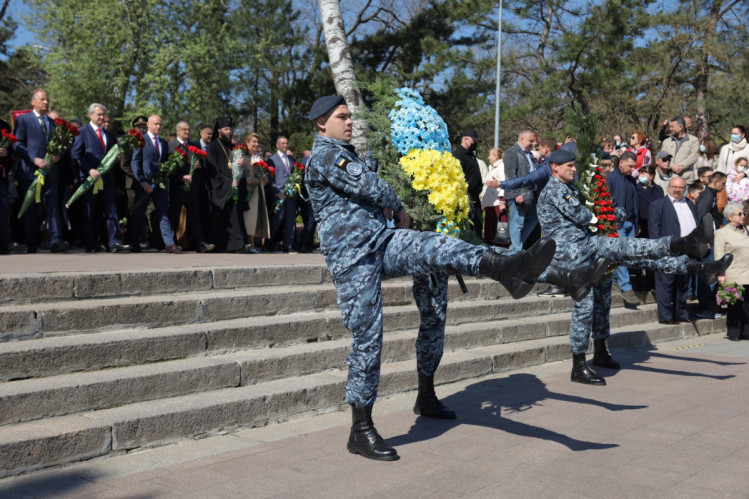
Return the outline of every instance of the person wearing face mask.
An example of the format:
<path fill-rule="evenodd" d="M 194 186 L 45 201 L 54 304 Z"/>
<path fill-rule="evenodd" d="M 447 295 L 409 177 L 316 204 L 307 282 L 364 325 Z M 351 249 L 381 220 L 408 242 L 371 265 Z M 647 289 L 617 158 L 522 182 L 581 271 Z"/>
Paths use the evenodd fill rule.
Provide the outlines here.
<path fill-rule="evenodd" d="M 460 144 L 456 146 L 453 152 L 453 156 L 460 162 L 468 185 L 468 194 L 471 200 L 471 211 L 470 218 L 474 225 L 474 231 L 478 238 L 482 238 L 483 216 L 481 205 L 480 195 L 483 188 L 483 183 L 480 169 L 476 155 L 476 150 L 479 139 L 476 130 L 469 129 L 465 131 L 462 136 Z"/>
<path fill-rule="evenodd" d="M 735 164 L 738 158 L 745 158 L 749 159 L 749 147 L 746 138 L 746 131 L 744 127 L 740 125 L 734 125 L 731 130 L 730 142 L 721 148 L 717 166 L 717 170 L 722 172 L 728 174 Z"/>
<path fill-rule="evenodd" d="M 649 218 L 649 207 L 652 202 L 662 199 L 665 195 L 664 190 L 658 185 L 653 182 L 656 173 L 654 165 L 650 164 L 641 168 L 639 174 L 636 188 L 639 211 L 638 214 L 639 220 L 640 234 L 636 237 L 645 238 L 649 238 L 648 224 Z"/>
<path fill-rule="evenodd" d="M 749 200 L 749 159 L 740 156 L 736 161 L 727 178 L 726 188 L 727 198 L 731 201 L 740 203 Z"/>
<path fill-rule="evenodd" d="M 716 169 L 718 162 L 719 150 L 714 140 L 708 136 L 701 140 L 699 149 L 697 165 L 698 170 L 703 167 L 708 167 L 711 169 Z"/>

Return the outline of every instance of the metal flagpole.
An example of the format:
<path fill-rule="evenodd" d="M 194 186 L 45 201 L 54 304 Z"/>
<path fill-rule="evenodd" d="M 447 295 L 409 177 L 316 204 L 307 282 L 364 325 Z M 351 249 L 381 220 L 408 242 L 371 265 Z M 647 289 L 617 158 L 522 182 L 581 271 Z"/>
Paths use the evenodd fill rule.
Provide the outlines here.
<path fill-rule="evenodd" d="M 502 0 L 500 0 L 499 3 L 498 28 L 498 38 L 497 61 L 496 93 L 495 100 L 496 100 L 495 119 L 495 130 L 494 147 L 499 147 L 500 133 L 500 92 L 501 70 L 501 52 L 502 30 Z"/>

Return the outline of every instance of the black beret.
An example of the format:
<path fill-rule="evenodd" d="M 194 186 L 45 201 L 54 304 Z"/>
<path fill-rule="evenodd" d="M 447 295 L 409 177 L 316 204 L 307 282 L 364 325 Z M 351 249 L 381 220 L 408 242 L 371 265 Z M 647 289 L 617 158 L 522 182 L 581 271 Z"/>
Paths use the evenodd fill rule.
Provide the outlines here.
<path fill-rule="evenodd" d="M 570 161 L 574 161 L 576 159 L 576 155 L 572 152 L 564 149 L 558 149 L 549 155 L 548 159 L 549 163 L 561 164 L 566 163 Z"/>
<path fill-rule="evenodd" d="M 313 103 L 309 116 L 309 120 L 314 120 L 324 115 L 333 109 L 341 105 L 347 105 L 345 98 L 341 95 L 330 95 L 319 98 Z"/>

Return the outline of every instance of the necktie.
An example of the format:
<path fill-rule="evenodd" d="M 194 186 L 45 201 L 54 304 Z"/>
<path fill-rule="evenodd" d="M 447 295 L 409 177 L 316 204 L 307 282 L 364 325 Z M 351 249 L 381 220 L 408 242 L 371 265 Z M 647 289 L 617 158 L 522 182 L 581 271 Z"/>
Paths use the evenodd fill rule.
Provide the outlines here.
<path fill-rule="evenodd" d="M 286 169 L 287 173 L 290 173 L 290 169 L 289 164 L 288 157 L 285 153 L 281 155 Z"/>
<path fill-rule="evenodd" d="M 158 136 L 154 136 L 154 146 L 157 156 L 160 156 L 160 153 L 158 141 Z"/>
<path fill-rule="evenodd" d="M 39 115 L 38 120 L 38 121 L 43 132 L 45 138 L 46 140 L 48 136 L 48 132 L 44 117 Z"/>
<path fill-rule="evenodd" d="M 103 149 L 106 149 L 105 143 L 102 136 L 101 129 L 102 128 L 97 128 L 97 134 L 101 145 Z"/>

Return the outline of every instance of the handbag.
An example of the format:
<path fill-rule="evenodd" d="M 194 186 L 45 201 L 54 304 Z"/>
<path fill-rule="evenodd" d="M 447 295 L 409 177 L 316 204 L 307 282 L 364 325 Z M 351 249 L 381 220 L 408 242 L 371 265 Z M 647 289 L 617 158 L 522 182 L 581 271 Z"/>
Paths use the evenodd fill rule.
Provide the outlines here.
<path fill-rule="evenodd" d="M 501 215 L 497 222 L 497 229 L 493 240 L 494 244 L 501 245 L 511 245 L 511 240 L 509 230 L 509 225 L 507 217 L 507 212 L 501 214 Z"/>

